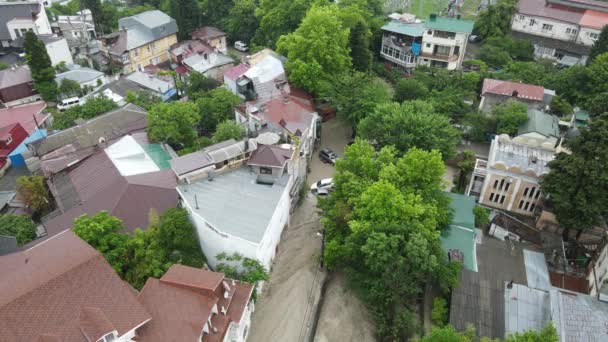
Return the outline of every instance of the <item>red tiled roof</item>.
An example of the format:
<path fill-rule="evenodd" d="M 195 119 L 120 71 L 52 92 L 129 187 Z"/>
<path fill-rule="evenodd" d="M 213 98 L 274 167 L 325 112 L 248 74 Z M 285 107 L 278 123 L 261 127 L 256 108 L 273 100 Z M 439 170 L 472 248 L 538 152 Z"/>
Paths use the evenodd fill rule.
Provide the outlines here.
<path fill-rule="evenodd" d="M 139 335 L 143 341 L 160 342 L 173 340 L 176 336 L 180 336 L 180 340 L 187 341 L 197 341 L 200 337 L 205 324 L 211 317 L 211 323 L 218 331 L 209 328 L 209 333 L 204 334 L 203 341 L 222 341 L 231 322 L 239 322 L 251 297 L 253 285 L 225 279 L 224 274 L 175 264 L 160 280 L 149 278 L 138 297 L 139 301 L 152 313 L 152 321 L 140 329 Z M 217 315 L 211 312 L 217 304 Z M 228 298 L 225 298 L 224 293 L 229 287 Z M 227 313 L 221 312 L 223 306 Z"/>
<path fill-rule="evenodd" d="M 46 106 L 45 102 L 35 102 L 37 103 L 4 109 L 0 109 L 0 127 L 4 127 L 13 124 L 18 123 L 30 134 L 36 130 L 36 120 L 40 126 L 50 115 L 41 113 Z"/>
<path fill-rule="evenodd" d="M 299 135 L 301 136 L 310 126 L 314 117 L 313 115 L 314 111 L 312 102 L 301 98 L 289 95 L 286 96 L 275 98 L 265 103 L 258 115 L 267 121 L 279 126 L 281 126 L 293 134 Z"/>
<path fill-rule="evenodd" d="M 0 335 L 3 342 L 37 341 L 52 342 L 81 342 L 86 340 L 84 333 L 97 337 L 110 325 L 122 335 L 149 320 L 151 316 L 138 301 L 128 284 L 121 280 L 102 255 L 71 232 L 67 231 L 28 250 L 0 257 L 0 323 Z M 100 315 L 105 317 L 104 322 L 99 321 Z"/>
<path fill-rule="evenodd" d="M 252 153 L 248 161 L 248 165 L 266 166 L 273 167 L 284 167 L 285 163 L 291 158 L 292 151 L 275 146 L 265 145 L 259 145 L 257 149 Z"/>
<path fill-rule="evenodd" d="M 604 12 L 597 11 L 591 10 L 586 10 L 579 22 L 581 26 L 593 28 L 601 30 L 605 25 L 608 25 L 608 13 Z"/>
<path fill-rule="evenodd" d="M 518 13 L 552 19 L 574 24 L 578 24 L 585 10 L 561 5 L 548 3 L 544 0 L 520 0 L 518 6 Z"/>
<path fill-rule="evenodd" d="M 517 95 L 517 98 L 539 101 L 543 101 L 544 97 L 544 87 L 533 85 L 515 82 L 490 79 L 486 78 L 484 81 L 481 94 L 482 96 L 487 93 L 509 96 L 513 96 Z"/>
<path fill-rule="evenodd" d="M 250 66 L 248 64 L 242 63 L 229 69 L 224 73 L 224 76 L 229 79 L 235 81 L 249 70 Z"/>

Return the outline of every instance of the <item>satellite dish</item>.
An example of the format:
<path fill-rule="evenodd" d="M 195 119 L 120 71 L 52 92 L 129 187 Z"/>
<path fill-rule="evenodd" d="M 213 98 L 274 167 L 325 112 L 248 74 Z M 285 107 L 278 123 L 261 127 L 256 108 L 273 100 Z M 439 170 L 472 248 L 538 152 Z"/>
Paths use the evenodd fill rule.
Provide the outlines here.
<path fill-rule="evenodd" d="M 99 141 L 99 144 L 104 144 L 106 143 L 106 139 L 104 137 L 100 137 L 98 141 Z"/>

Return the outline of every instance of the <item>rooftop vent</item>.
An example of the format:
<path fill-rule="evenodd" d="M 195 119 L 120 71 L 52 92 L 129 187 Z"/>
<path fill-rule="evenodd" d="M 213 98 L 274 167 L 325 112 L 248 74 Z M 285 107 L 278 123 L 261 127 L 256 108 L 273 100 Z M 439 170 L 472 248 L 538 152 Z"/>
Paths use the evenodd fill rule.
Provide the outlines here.
<path fill-rule="evenodd" d="M 434 14 L 430 14 L 430 21 L 432 22 L 436 21 L 437 15 L 433 13 Z"/>

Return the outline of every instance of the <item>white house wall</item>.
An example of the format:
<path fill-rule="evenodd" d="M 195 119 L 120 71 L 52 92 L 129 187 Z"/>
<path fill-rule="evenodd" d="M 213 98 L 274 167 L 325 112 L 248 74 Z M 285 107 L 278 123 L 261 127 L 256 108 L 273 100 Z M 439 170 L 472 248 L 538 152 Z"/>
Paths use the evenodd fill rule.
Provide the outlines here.
<path fill-rule="evenodd" d="M 59 40 L 46 45 L 46 49 L 48 53 L 51 60 L 53 67 L 64 61 L 67 65 L 73 65 L 74 63 L 66 38 Z"/>
<path fill-rule="evenodd" d="M 35 22 L 38 34 L 52 34 L 52 31 L 51 26 L 46 13 L 46 11 L 43 6 Z"/>
<path fill-rule="evenodd" d="M 595 42 L 597 39 L 592 38 L 590 35 L 592 33 L 597 34 L 599 37 L 600 31 L 600 30 L 590 28 L 586 28 L 585 27 L 581 28 L 580 33 L 578 37 L 578 42 L 588 46 L 592 46 Z"/>
<path fill-rule="evenodd" d="M 293 177 L 290 177 L 290 181 L 285 188 L 283 193 L 272 216 L 263 239 L 262 240 L 257 252 L 257 259 L 269 270 L 273 259 L 274 259 L 276 248 L 280 241 L 282 231 L 285 226 L 289 224 L 290 199 L 289 194 Z"/>
<path fill-rule="evenodd" d="M 566 41 L 575 41 L 578 34 L 579 29 L 578 25 L 540 17 L 517 14 L 513 17 L 512 25 L 512 29 L 518 31 L 539 36 L 551 38 Z M 551 25 L 553 26 L 551 30 L 543 30 L 543 24 Z M 534 20 L 534 24 L 530 25 L 531 20 Z M 571 34 L 567 33 L 568 28 L 572 33 Z"/>

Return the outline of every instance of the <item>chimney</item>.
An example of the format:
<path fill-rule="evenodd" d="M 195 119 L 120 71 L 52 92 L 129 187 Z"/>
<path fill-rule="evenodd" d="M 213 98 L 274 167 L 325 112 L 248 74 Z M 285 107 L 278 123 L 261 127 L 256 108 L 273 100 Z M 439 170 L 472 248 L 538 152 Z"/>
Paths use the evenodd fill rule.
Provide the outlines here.
<path fill-rule="evenodd" d="M 515 89 L 512 93 L 512 97 L 518 97 L 518 91 L 516 90 Z"/>
<path fill-rule="evenodd" d="M 431 13 L 433 14 L 430 14 L 430 21 L 432 22 L 436 21 L 437 15 L 435 13 Z"/>

